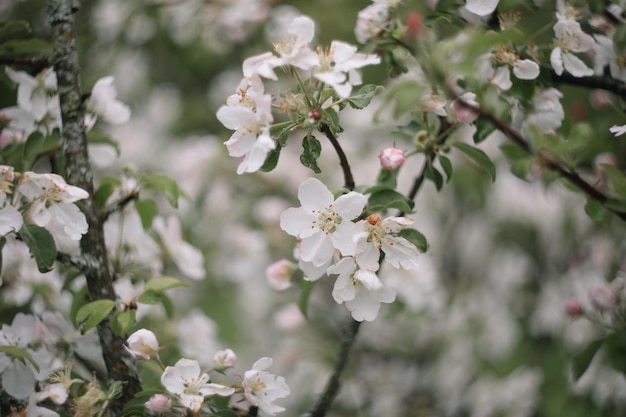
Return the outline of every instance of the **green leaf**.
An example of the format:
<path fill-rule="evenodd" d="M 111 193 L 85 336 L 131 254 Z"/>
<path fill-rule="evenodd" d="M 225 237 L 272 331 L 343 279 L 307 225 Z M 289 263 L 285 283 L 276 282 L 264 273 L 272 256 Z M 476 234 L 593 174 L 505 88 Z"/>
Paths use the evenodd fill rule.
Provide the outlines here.
<path fill-rule="evenodd" d="M 187 283 L 177 278 L 165 276 L 154 278 L 148 280 L 144 286 L 145 291 L 149 291 L 162 292 L 169 289 L 177 287 L 186 287 L 189 285 Z"/>
<path fill-rule="evenodd" d="M 270 172 L 276 168 L 282 148 L 280 141 L 277 141 L 274 149 L 269 152 L 264 163 L 260 169 L 263 172 Z"/>
<path fill-rule="evenodd" d="M 88 294 L 88 290 L 87 286 L 83 286 L 77 293 L 73 295 L 72 302 L 70 309 L 70 318 L 75 327 L 77 328 L 79 327 L 79 323 L 76 318 L 77 318 L 77 312 L 85 305 L 89 302 L 88 297 L 87 299 Z"/>
<path fill-rule="evenodd" d="M 602 167 L 610 181 L 617 194 L 623 197 L 626 197 L 626 177 L 622 171 L 612 165 L 605 164 L 601 164 Z"/>
<path fill-rule="evenodd" d="M 402 238 L 403 237 L 415 245 L 418 250 L 423 253 L 428 250 L 428 243 L 426 237 L 420 232 L 415 229 L 409 228 L 405 228 L 400 231 L 399 234 Z"/>
<path fill-rule="evenodd" d="M 23 39 L 30 38 L 32 35 L 31 29 L 29 25 L 26 21 L 18 20 L 8 21 L 0 23 L 0 43 L 3 43 L 9 40 L 18 39 Z"/>
<path fill-rule="evenodd" d="M 121 155 L 121 148 L 119 142 L 110 137 L 109 135 L 102 131 L 97 129 L 94 129 L 89 132 L 87 136 L 88 142 L 90 144 L 104 144 L 109 145 L 115 149 L 117 157 Z"/>
<path fill-rule="evenodd" d="M 112 194 L 115 189 L 121 185 L 121 181 L 119 178 L 115 177 L 106 176 L 101 179 L 98 187 L 95 193 L 94 200 L 97 206 L 103 209 L 107 201 Z"/>
<path fill-rule="evenodd" d="M 60 134 L 56 131 L 50 135 L 46 136 L 37 131 L 28 136 L 23 149 L 23 158 L 30 160 L 39 155 L 47 152 L 58 147 L 60 143 Z"/>
<path fill-rule="evenodd" d="M 136 315 L 136 310 L 132 309 L 131 310 L 121 311 L 115 312 L 112 316 L 110 321 L 112 330 L 117 336 L 121 337 L 125 337 L 127 333 L 131 326 L 135 323 Z"/>
<path fill-rule="evenodd" d="M 582 376 L 589 366 L 593 358 L 604 342 L 604 339 L 600 339 L 595 341 L 591 343 L 581 352 L 576 355 L 572 358 L 572 369 L 574 380 L 578 380 Z"/>
<path fill-rule="evenodd" d="M 333 133 L 336 134 L 343 132 L 343 129 L 340 124 L 339 119 L 339 115 L 333 108 L 329 108 L 323 111 L 325 115 L 324 120 L 328 125 Z"/>
<path fill-rule="evenodd" d="M 386 102 L 393 102 L 393 116 L 397 119 L 407 113 L 414 111 L 419 100 L 419 99 L 423 94 L 424 88 L 421 84 L 414 81 L 403 81 L 405 82 L 400 82 L 389 88 L 386 95 Z M 381 109 L 388 106 L 381 106 Z"/>
<path fill-rule="evenodd" d="M 317 164 L 317 159 L 321 153 L 321 144 L 313 135 L 308 135 L 303 138 L 302 144 L 303 148 L 303 152 L 300 156 L 300 162 L 305 166 L 311 169 L 316 173 L 320 173 L 322 171 Z"/>
<path fill-rule="evenodd" d="M 39 373 L 40 367 L 27 350 L 24 348 L 9 345 L 5 345 L 0 347 L 0 352 L 8 355 L 19 360 L 24 363 L 27 359 Z"/>
<path fill-rule="evenodd" d="M 86 304 L 79 309 L 76 315 L 76 321 L 79 323 L 85 322 L 80 332 L 83 334 L 95 327 L 104 320 L 115 306 L 115 301 L 107 299 L 103 299 L 95 301 Z"/>
<path fill-rule="evenodd" d="M 144 199 L 140 200 L 135 200 L 134 204 L 137 211 L 141 219 L 142 224 L 143 228 L 147 230 L 151 227 L 153 219 L 158 213 L 158 207 L 155 201 L 151 199 Z"/>
<path fill-rule="evenodd" d="M 605 348 L 604 352 L 611 367 L 623 373 L 626 373 L 626 332 L 622 330 L 608 335 L 605 340 Z"/>
<path fill-rule="evenodd" d="M 178 207 L 178 199 L 184 196 L 184 192 L 180 189 L 175 181 L 167 175 L 161 174 L 145 174 L 141 176 L 143 184 L 146 189 L 151 189 L 158 192 L 163 193 L 166 198 L 171 205 L 176 208 Z"/>
<path fill-rule="evenodd" d="M 622 213 L 626 213 L 626 199 L 616 198 L 610 198 L 604 202 L 603 205 L 606 209 L 611 211 L 613 212 Z"/>
<path fill-rule="evenodd" d="M 383 91 L 383 87 L 372 84 L 366 84 L 361 87 L 356 95 L 348 98 L 347 100 L 352 108 L 357 109 L 362 109 L 368 106 L 373 98 L 375 96 L 379 94 Z"/>
<path fill-rule="evenodd" d="M 381 168 L 378 175 L 376 184 L 385 187 L 383 188 L 388 188 L 395 189 L 397 185 L 397 176 L 399 171 L 399 167 L 393 170 L 388 170 L 384 168 Z"/>
<path fill-rule="evenodd" d="M 440 191 L 443 185 L 443 177 L 439 171 L 429 163 L 429 165 L 428 163 L 424 172 L 424 176 L 425 178 L 430 180 L 435 184 L 437 191 Z"/>
<path fill-rule="evenodd" d="M 596 200 L 590 199 L 585 206 L 585 211 L 589 217 L 593 220 L 598 222 L 602 222 L 606 217 L 607 211 L 600 202 Z"/>
<path fill-rule="evenodd" d="M 308 304 L 311 292 L 315 284 L 315 281 L 302 280 L 301 283 L 302 288 L 299 299 L 297 304 L 304 317 L 308 319 Z"/>
<path fill-rule="evenodd" d="M 411 213 L 415 203 L 400 193 L 392 189 L 379 187 L 372 187 L 365 193 L 371 193 L 368 202 L 369 211 L 378 211 L 382 212 L 390 208 L 395 208 L 405 213 Z"/>
<path fill-rule="evenodd" d="M 449 182 L 452 176 L 453 170 L 452 164 L 448 157 L 444 155 L 440 154 L 438 154 L 437 158 L 443 170 L 446 175 L 446 182 Z"/>
<path fill-rule="evenodd" d="M 479 117 L 479 118 L 475 120 L 474 124 L 475 124 L 477 130 L 473 138 L 474 143 L 478 144 L 487 138 L 490 134 L 496 130 L 492 123 L 485 119 Z"/>
<path fill-rule="evenodd" d="M 48 230 L 38 226 L 30 224 L 24 224 L 18 233 L 19 236 L 28 247 L 31 253 L 35 258 L 38 269 L 41 273 L 49 272 L 53 267 L 57 255 L 57 251 L 53 237 Z"/>
<path fill-rule="evenodd" d="M 9 56 L 24 56 L 35 55 L 51 51 L 51 46 L 42 40 L 33 38 L 28 40 L 20 39 L 15 39 L 4 42 L 0 45 L 0 55 Z"/>
<path fill-rule="evenodd" d="M 464 153 L 472 159 L 490 175 L 492 181 L 495 181 L 496 175 L 496 168 L 494 164 L 491 160 L 483 151 L 479 149 L 462 142 L 455 142 L 451 144 Z"/>

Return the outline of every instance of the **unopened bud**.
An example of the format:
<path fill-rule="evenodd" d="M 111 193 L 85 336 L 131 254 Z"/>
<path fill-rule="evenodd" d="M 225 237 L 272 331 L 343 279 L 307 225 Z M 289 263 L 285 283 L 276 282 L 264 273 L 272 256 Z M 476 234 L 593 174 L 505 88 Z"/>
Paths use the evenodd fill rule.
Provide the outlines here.
<path fill-rule="evenodd" d="M 420 30 L 422 26 L 422 17 L 419 13 L 411 12 L 407 19 L 407 28 L 405 33 L 405 37 L 410 40 L 414 40 L 417 39 Z"/>
<path fill-rule="evenodd" d="M 583 309 L 581 305 L 578 300 L 571 298 L 567 298 L 564 303 L 565 309 L 569 317 L 577 317 L 583 314 Z"/>
<path fill-rule="evenodd" d="M 321 118 L 321 113 L 319 111 L 315 110 L 311 110 L 310 113 L 310 117 L 314 120 L 320 120 Z"/>
<path fill-rule="evenodd" d="M 236 360 L 236 354 L 230 349 L 224 349 L 226 350 L 219 351 L 214 354 L 213 360 L 215 365 L 218 369 L 222 369 L 231 368 L 235 366 Z"/>
<path fill-rule="evenodd" d="M 403 151 L 394 147 L 391 147 L 381 150 L 379 157 L 380 162 L 383 168 L 389 170 L 393 170 L 399 167 L 404 163 L 405 159 Z"/>
<path fill-rule="evenodd" d="M 171 406 L 171 401 L 166 395 L 162 394 L 154 394 L 145 404 L 146 408 L 156 413 L 162 413 L 168 410 Z"/>
<path fill-rule="evenodd" d="M 466 123 L 470 123 L 477 119 L 479 115 L 479 111 L 477 110 L 479 107 L 479 103 L 475 101 L 476 95 L 468 92 L 469 93 L 465 93 L 452 103 L 451 107 L 453 111 L 455 117 L 459 122 Z"/>
<path fill-rule="evenodd" d="M 296 268 L 296 265 L 288 260 L 283 259 L 273 263 L 266 268 L 266 276 L 269 286 L 276 291 L 281 292 L 286 290 L 292 286 L 291 278 Z"/>

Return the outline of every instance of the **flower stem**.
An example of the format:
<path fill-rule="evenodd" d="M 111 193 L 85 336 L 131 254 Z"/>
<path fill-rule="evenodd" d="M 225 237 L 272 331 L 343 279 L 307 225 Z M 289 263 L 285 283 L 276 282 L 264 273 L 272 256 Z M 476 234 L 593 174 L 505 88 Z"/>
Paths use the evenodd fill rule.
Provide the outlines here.
<path fill-rule="evenodd" d="M 352 174 L 350 166 L 346 156 L 337 139 L 327 124 L 323 123 L 319 125 L 318 129 L 325 134 L 330 141 L 336 152 L 339 158 L 341 167 L 344 175 L 344 187 L 352 191 L 355 187 L 355 183 Z"/>

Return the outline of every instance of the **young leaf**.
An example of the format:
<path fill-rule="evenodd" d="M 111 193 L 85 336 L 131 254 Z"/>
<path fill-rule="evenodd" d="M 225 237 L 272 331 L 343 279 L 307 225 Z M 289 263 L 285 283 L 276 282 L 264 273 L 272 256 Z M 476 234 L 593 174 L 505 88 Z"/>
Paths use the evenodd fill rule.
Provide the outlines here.
<path fill-rule="evenodd" d="M 111 329 L 116 335 L 120 337 L 124 337 L 127 333 L 130 328 L 135 322 L 136 314 L 136 310 L 131 309 L 126 311 L 119 311 L 115 312 L 111 318 Z"/>
<path fill-rule="evenodd" d="M 384 168 L 381 168 L 377 178 L 377 185 L 383 186 L 384 188 L 388 188 L 395 189 L 397 184 L 397 177 L 399 170 L 399 168 L 392 170 L 388 170 Z"/>
<path fill-rule="evenodd" d="M 97 206 L 103 209 L 107 201 L 112 194 L 116 187 L 121 186 L 121 182 L 120 178 L 107 176 L 100 179 L 100 184 L 96 190 L 94 199 Z"/>
<path fill-rule="evenodd" d="M 427 179 L 431 180 L 435 185 L 437 189 L 437 191 L 440 191 L 443 185 L 443 177 L 439 171 L 434 167 L 433 168 L 432 164 L 428 164 L 424 172 L 424 177 Z"/>
<path fill-rule="evenodd" d="M 380 211 L 382 212 L 390 208 L 395 208 L 406 213 L 411 213 L 415 203 L 400 193 L 392 189 L 378 187 L 374 187 L 378 191 L 370 191 L 371 193 L 368 204 L 370 211 Z"/>
<path fill-rule="evenodd" d="M 85 322 L 81 330 L 82 334 L 95 327 L 106 318 L 115 306 L 115 301 L 107 299 L 103 299 L 101 300 L 93 301 L 81 307 L 76 314 L 76 321 L 79 323 Z"/>
<path fill-rule="evenodd" d="M 47 136 L 45 136 L 38 131 L 37 131 L 28 136 L 23 149 L 23 158 L 30 160 L 35 157 L 41 154 L 56 148 L 60 142 L 60 135 L 57 131 Z"/>
<path fill-rule="evenodd" d="M 40 367 L 30 354 L 25 348 L 21 348 L 16 346 L 6 345 L 0 347 L 0 353 L 4 353 L 11 357 L 16 358 L 25 363 L 25 360 L 28 360 L 39 373 Z"/>
<path fill-rule="evenodd" d="M 46 52 L 51 51 L 51 46 L 42 40 L 34 38 L 29 40 L 19 39 L 15 39 L 4 42 L 0 44 L 0 55 L 9 56 L 22 56 L 35 55 Z"/>
<path fill-rule="evenodd" d="M 12 39 L 26 39 L 32 36 L 32 33 L 29 25 L 26 21 L 18 20 L 13 21 L 8 21 L 0 23 L 0 42 L 5 42 Z"/>
<path fill-rule="evenodd" d="M 179 198 L 184 196 L 184 192 L 180 189 L 175 181 L 171 178 L 163 174 L 144 174 L 141 178 L 146 189 L 151 189 L 163 193 L 169 202 L 174 208 L 178 208 L 178 202 Z"/>
<path fill-rule="evenodd" d="M 153 219 L 158 213 L 158 208 L 156 203 L 151 199 L 143 199 L 141 200 L 135 200 L 134 204 L 141 219 L 142 224 L 143 228 L 147 230 L 151 227 Z"/>
<path fill-rule="evenodd" d="M 19 236 L 28 247 L 31 253 L 34 257 L 36 261 L 38 269 L 41 273 L 49 272 L 53 267 L 57 255 L 57 251 L 53 237 L 48 230 L 38 226 L 30 224 L 24 224 L 18 233 Z"/>
<path fill-rule="evenodd" d="M 588 345 L 583 351 L 576 355 L 572 359 L 572 369 L 574 380 L 578 380 L 582 376 L 589 366 L 593 358 L 604 342 L 605 340 L 601 339 L 593 342 Z"/>
<path fill-rule="evenodd" d="M 383 91 L 383 87 L 372 84 L 366 84 L 361 87 L 356 95 L 349 98 L 347 100 L 352 108 L 357 109 L 362 109 L 368 106 L 373 98 L 375 96 L 379 94 Z"/>
<path fill-rule="evenodd" d="M 446 182 L 449 182 L 452 176 L 453 169 L 452 164 L 448 157 L 444 155 L 438 153 L 437 158 L 443 170 L 446 175 Z"/>
<path fill-rule="evenodd" d="M 315 281 L 301 280 L 302 290 L 297 304 L 304 317 L 308 319 L 308 303 L 310 296 L 312 290 L 315 284 Z"/>
<path fill-rule="evenodd" d="M 601 164 L 601 165 L 610 181 L 617 194 L 623 197 L 626 197 L 626 177 L 623 172 L 614 166 L 606 164 Z"/>
<path fill-rule="evenodd" d="M 428 250 L 428 243 L 426 237 L 420 232 L 415 229 L 405 228 L 400 231 L 399 234 L 402 238 L 403 237 L 415 245 L 419 251 L 423 253 Z"/>
<path fill-rule="evenodd" d="M 593 220 L 598 222 L 602 222 L 606 217 L 607 212 L 600 202 L 596 200 L 590 199 L 585 205 L 584 209 L 588 216 Z"/>
<path fill-rule="evenodd" d="M 313 135 L 308 135 L 303 138 L 302 144 L 303 148 L 303 152 L 300 156 L 300 160 L 303 165 L 311 169 L 316 173 L 320 173 L 321 171 L 317 164 L 317 159 L 321 153 L 321 144 Z"/>
<path fill-rule="evenodd" d="M 264 163 L 260 169 L 263 172 L 270 172 L 276 168 L 282 148 L 280 141 L 277 141 L 274 149 L 269 152 Z"/>
<path fill-rule="evenodd" d="M 171 277 L 163 276 L 159 277 L 150 279 L 146 282 L 145 287 L 144 286 L 145 291 L 151 291 L 162 292 L 169 289 L 177 287 L 186 287 L 189 285 L 187 283 L 177 278 Z"/>
<path fill-rule="evenodd" d="M 626 373 L 626 333 L 624 330 L 620 330 L 608 335 L 605 340 L 605 352 L 608 363 L 611 367 L 623 373 Z"/>
<path fill-rule="evenodd" d="M 483 151 L 479 149 L 462 142 L 453 142 L 452 145 L 464 153 L 472 159 L 490 175 L 492 181 L 495 181 L 496 175 L 496 169 L 495 165 L 487 155 Z"/>

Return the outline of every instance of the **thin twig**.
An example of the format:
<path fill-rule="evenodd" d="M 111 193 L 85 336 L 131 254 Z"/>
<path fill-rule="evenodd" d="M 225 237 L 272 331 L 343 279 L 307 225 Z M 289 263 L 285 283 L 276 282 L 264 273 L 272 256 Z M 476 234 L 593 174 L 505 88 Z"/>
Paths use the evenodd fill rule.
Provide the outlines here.
<path fill-rule="evenodd" d="M 355 184 L 349 163 L 346 156 L 337 139 L 327 124 L 323 123 L 319 127 L 318 129 L 325 134 L 330 141 L 336 152 L 339 158 L 341 167 L 344 175 L 344 179 L 345 187 L 349 190 L 354 190 Z"/>
<path fill-rule="evenodd" d="M 590 198 L 602 203 L 608 202 L 609 197 L 581 177 L 575 170 L 565 166 L 556 158 L 552 155 L 545 151 L 539 151 L 536 156 L 544 163 L 545 167 L 560 174 L 564 178 L 583 192 Z M 516 144 L 530 156 L 535 156 L 532 148 L 528 141 L 516 130 L 490 112 L 470 104 L 457 97 L 459 104 L 469 109 L 478 113 L 480 117 L 488 121 L 508 138 Z M 626 222 L 626 214 L 607 207 L 605 208 L 613 213 Z"/>
<path fill-rule="evenodd" d="M 551 79 L 556 84 L 565 84 L 592 89 L 601 89 L 618 95 L 625 99 L 626 99 L 626 83 L 615 79 L 607 75 L 603 76 L 597 76 L 577 77 L 565 72 L 561 75 L 556 74 L 554 70 L 550 70 Z"/>
<path fill-rule="evenodd" d="M 139 197 L 139 192 L 134 192 L 106 207 L 100 214 L 100 218 L 101 222 L 105 222 L 112 214 L 116 212 L 120 212 L 130 203 L 138 199 Z"/>
<path fill-rule="evenodd" d="M 344 370 L 349 358 L 349 353 L 356 340 L 356 336 L 362 322 L 352 321 L 344 334 L 339 352 L 338 359 L 334 369 L 333 373 L 329 379 L 325 388 L 311 412 L 307 414 L 307 417 L 324 417 L 339 391 L 340 385 L 340 378 Z"/>

